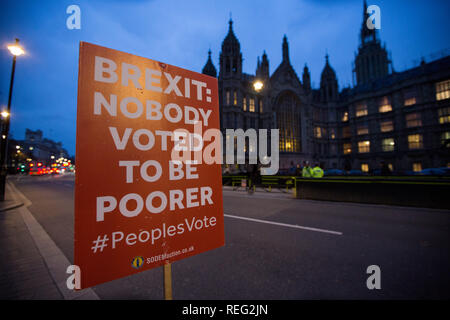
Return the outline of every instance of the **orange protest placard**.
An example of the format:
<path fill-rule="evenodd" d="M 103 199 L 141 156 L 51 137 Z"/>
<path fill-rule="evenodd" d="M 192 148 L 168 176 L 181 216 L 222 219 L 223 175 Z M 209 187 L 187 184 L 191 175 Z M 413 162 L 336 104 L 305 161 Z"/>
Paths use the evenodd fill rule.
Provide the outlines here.
<path fill-rule="evenodd" d="M 83 42 L 80 45 L 78 94 L 75 196 L 75 264 L 81 268 L 81 289 L 156 267 L 198 254 L 224 245 L 224 235 L 221 168 L 220 164 L 206 159 L 204 152 L 207 148 L 212 155 L 221 158 L 220 141 L 214 141 L 212 133 L 205 137 L 207 131 L 213 129 L 219 131 L 218 83 L 215 78 L 145 58 Z"/>

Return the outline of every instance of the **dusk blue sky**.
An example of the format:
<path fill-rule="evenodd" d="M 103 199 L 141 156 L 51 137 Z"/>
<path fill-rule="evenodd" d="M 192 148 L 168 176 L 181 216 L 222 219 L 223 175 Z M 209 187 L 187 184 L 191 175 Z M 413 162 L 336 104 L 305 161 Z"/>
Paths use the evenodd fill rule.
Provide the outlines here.
<path fill-rule="evenodd" d="M 340 89 L 352 84 L 352 62 L 359 43 L 358 37 L 362 22 L 363 0 L 322 1 L 304 0 L 252 1 L 236 0 L 221 1 L 207 0 L 173 1 L 169 0 L 143 1 L 78 1 L 16 1 L 1 1 L 0 20 L 0 104 L 5 107 L 7 103 L 12 59 L 5 46 L 18 38 L 28 54 L 18 58 L 13 93 L 11 131 L 15 139 L 23 139 L 26 128 L 43 130 L 45 137 L 62 142 L 71 155 L 75 153 L 77 82 L 79 41 L 85 41 L 161 61 L 188 69 L 200 72 L 206 61 L 208 49 L 212 50 L 212 57 L 217 70 L 221 44 L 228 30 L 228 22 L 231 11 L 234 30 L 241 44 L 244 72 L 254 74 L 257 58 L 266 50 L 270 63 L 270 73 L 274 71 L 281 61 L 281 47 L 283 35 L 287 35 L 290 47 L 290 59 L 300 78 L 306 62 L 310 70 L 314 88 L 318 88 L 327 50 L 330 57 L 330 63 L 337 73 Z M 381 24 L 380 37 L 391 53 L 395 70 L 401 71 L 411 67 L 421 58 L 450 47 L 449 24 L 450 0 L 376 1 L 367 0 L 368 5 L 375 4 L 381 8 Z M 67 30 L 66 25 L 66 7 L 75 3 L 81 7 L 81 30 Z"/>

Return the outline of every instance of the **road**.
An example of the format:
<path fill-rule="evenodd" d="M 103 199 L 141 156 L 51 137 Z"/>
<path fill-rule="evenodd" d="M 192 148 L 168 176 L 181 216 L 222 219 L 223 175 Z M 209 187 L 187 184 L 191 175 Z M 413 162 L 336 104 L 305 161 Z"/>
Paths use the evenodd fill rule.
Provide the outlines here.
<path fill-rule="evenodd" d="M 174 299 L 407 299 L 440 299 L 450 297 L 450 211 L 429 209 L 302 200 L 293 199 L 282 193 L 257 192 L 252 195 L 242 192 L 224 189 L 225 231 L 226 246 L 172 264 Z M 74 177 L 67 175 L 42 177 L 16 176 L 9 179 L 33 204 L 28 208 L 69 260 L 73 263 L 73 209 Z M 163 299 L 162 267 L 93 287 L 100 299 Z M 368 290 L 366 281 L 369 276 L 366 271 L 369 265 L 378 265 L 381 273 L 381 289 Z"/>

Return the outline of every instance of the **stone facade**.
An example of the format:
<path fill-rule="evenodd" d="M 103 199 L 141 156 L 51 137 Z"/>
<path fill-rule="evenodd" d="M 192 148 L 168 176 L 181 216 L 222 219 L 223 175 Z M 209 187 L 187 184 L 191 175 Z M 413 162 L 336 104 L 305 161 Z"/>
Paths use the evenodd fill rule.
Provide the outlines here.
<path fill-rule="evenodd" d="M 450 165 L 450 56 L 428 62 L 422 61 L 420 66 L 401 72 L 395 72 L 385 47 L 381 42 L 375 29 L 369 30 L 365 24 L 367 17 L 365 3 L 359 46 L 354 63 L 355 86 L 339 90 L 338 80 L 327 53 L 319 88 L 311 88 L 309 69 L 305 63 L 301 81 L 289 60 L 289 41 L 285 35 L 282 41 L 282 61 L 271 75 L 269 71 L 269 60 L 265 51 L 258 61 L 254 76 L 242 72 L 242 55 L 239 42 L 233 30 L 233 22 L 229 20 L 229 29 L 221 47 L 218 78 L 219 86 L 219 101 L 221 129 L 225 137 L 225 129 L 279 129 L 280 169 L 286 169 L 303 162 L 318 163 L 325 169 L 360 170 L 364 172 L 373 172 L 383 166 L 400 173 Z M 217 73 L 209 52 L 208 60 L 202 72 L 216 77 Z M 258 92 L 253 85 L 257 81 L 263 82 L 263 88 Z"/>

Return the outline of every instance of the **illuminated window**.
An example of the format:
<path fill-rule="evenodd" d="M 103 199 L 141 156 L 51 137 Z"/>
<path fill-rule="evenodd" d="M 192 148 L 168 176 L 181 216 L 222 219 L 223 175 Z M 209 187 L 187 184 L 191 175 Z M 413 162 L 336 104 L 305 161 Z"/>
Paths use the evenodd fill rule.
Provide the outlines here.
<path fill-rule="evenodd" d="M 243 99 L 243 111 L 246 111 L 247 109 L 247 99 L 245 96 Z"/>
<path fill-rule="evenodd" d="M 364 141 L 359 141 L 358 144 L 358 152 L 361 153 L 366 153 L 370 152 L 370 141 L 366 141 L 368 140 Z"/>
<path fill-rule="evenodd" d="M 412 114 L 408 114 L 405 116 L 406 122 L 406 127 L 409 127 L 407 128 L 422 126 L 422 123 L 420 113 L 410 113 Z"/>
<path fill-rule="evenodd" d="M 351 154 L 352 150 L 352 146 L 351 143 L 344 143 L 343 146 L 343 153 L 346 154 Z"/>
<path fill-rule="evenodd" d="M 249 111 L 251 112 L 255 112 L 255 100 L 254 98 L 250 98 L 249 102 L 250 100 Z"/>
<path fill-rule="evenodd" d="M 321 127 L 315 127 L 314 130 L 314 134 L 315 138 L 322 138 L 322 131 Z"/>
<path fill-rule="evenodd" d="M 445 148 L 450 148 L 450 133 L 448 130 L 447 132 L 443 132 L 441 135 L 441 145 L 447 147 Z"/>
<path fill-rule="evenodd" d="M 233 105 L 237 105 L 237 92 L 235 89 L 233 96 Z"/>
<path fill-rule="evenodd" d="M 279 129 L 279 142 L 280 152 L 301 152 L 301 138 L 300 115 L 300 102 L 296 95 L 289 92 L 281 95 L 276 102 L 276 116 L 277 126 Z"/>
<path fill-rule="evenodd" d="M 383 132 L 389 132 L 394 130 L 394 128 L 393 121 L 389 120 L 387 121 L 382 121 L 380 124 L 380 131 Z"/>
<path fill-rule="evenodd" d="M 226 105 L 229 105 L 230 103 L 230 91 L 228 90 L 226 90 Z"/>
<path fill-rule="evenodd" d="M 387 152 L 394 151 L 395 149 L 395 142 L 393 138 L 385 138 L 387 139 L 382 139 L 382 144 L 381 142 L 382 150 L 382 151 Z"/>
<path fill-rule="evenodd" d="M 346 111 L 342 113 L 341 121 L 344 122 L 348 121 L 348 112 Z"/>
<path fill-rule="evenodd" d="M 330 137 L 331 139 L 335 139 L 336 138 L 335 129 L 330 129 Z"/>
<path fill-rule="evenodd" d="M 421 134 L 414 134 L 408 136 L 408 143 L 409 149 L 419 149 L 423 148 L 423 138 Z"/>
<path fill-rule="evenodd" d="M 379 112 L 382 113 L 388 112 L 392 111 L 392 107 L 388 97 L 386 96 L 384 96 L 384 97 L 380 99 L 379 104 Z"/>
<path fill-rule="evenodd" d="M 388 167 L 391 173 L 392 171 L 393 173 L 394 169 L 393 164 L 392 163 L 388 163 Z"/>
<path fill-rule="evenodd" d="M 287 141 L 289 142 L 286 142 L 285 147 L 286 151 L 292 151 L 292 146 L 291 142 Z"/>
<path fill-rule="evenodd" d="M 450 121 L 450 107 L 446 107 L 448 108 L 444 108 L 438 109 L 439 122 L 440 124 L 449 123 Z"/>
<path fill-rule="evenodd" d="M 404 106 L 410 106 L 416 104 L 416 90 L 414 89 L 410 89 L 404 92 Z"/>
<path fill-rule="evenodd" d="M 367 124 L 363 124 L 365 125 L 358 125 L 357 128 L 357 135 L 362 135 L 367 134 L 369 133 L 369 129 Z"/>
<path fill-rule="evenodd" d="M 450 97 L 450 80 L 445 80 L 447 81 L 444 81 L 436 83 L 435 88 L 436 86 L 436 100 L 440 100 L 449 99 Z"/>
<path fill-rule="evenodd" d="M 369 172 L 369 165 L 366 163 L 362 163 L 361 166 L 361 171 L 366 173 Z"/>
<path fill-rule="evenodd" d="M 413 172 L 420 172 L 422 170 L 422 166 L 420 162 L 417 162 L 412 164 L 412 168 Z"/>
<path fill-rule="evenodd" d="M 263 105 L 262 100 L 259 100 L 259 112 L 262 113 L 263 113 Z"/>
<path fill-rule="evenodd" d="M 356 117 L 360 117 L 368 115 L 368 111 L 366 103 L 362 102 L 356 105 L 356 108 L 355 113 Z"/>

